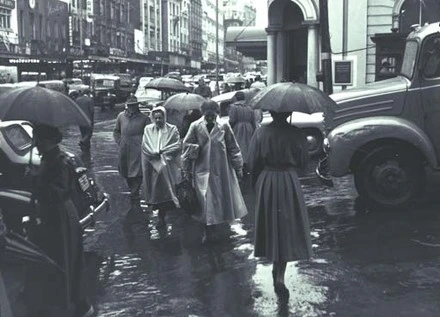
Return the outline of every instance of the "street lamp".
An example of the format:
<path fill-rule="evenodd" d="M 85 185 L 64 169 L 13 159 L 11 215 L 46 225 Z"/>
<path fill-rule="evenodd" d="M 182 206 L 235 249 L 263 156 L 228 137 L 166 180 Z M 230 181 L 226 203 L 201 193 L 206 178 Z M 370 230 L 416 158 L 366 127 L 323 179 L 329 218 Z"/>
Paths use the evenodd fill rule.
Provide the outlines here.
<path fill-rule="evenodd" d="M 219 93 L 219 7 L 218 0 L 216 0 L 216 79 L 215 92 L 217 96 Z"/>

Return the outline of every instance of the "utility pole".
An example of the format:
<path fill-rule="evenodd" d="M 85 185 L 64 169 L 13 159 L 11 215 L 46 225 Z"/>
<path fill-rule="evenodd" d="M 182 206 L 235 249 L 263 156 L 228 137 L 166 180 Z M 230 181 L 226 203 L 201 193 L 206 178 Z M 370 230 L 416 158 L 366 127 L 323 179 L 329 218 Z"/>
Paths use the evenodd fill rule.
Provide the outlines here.
<path fill-rule="evenodd" d="M 343 0 L 343 36 L 342 55 L 342 59 L 345 60 L 347 56 L 348 46 L 348 0 Z M 346 85 L 342 85 L 342 90 L 344 90 L 348 87 Z"/>
<path fill-rule="evenodd" d="M 215 92 L 217 96 L 219 93 L 219 7 L 218 0 L 216 0 L 216 81 Z"/>
<path fill-rule="evenodd" d="M 332 65 L 331 50 L 329 30 L 328 15 L 328 0 L 319 0 L 320 18 L 321 40 L 321 61 L 323 76 L 323 89 L 325 93 L 329 94 L 333 94 L 332 75 Z"/>
<path fill-rule="evenodd" d="M 80 52 L 81 56 L 80 69 L 80 77 L 82 80 L 83 76 L 83 33 L 83 14 L 82 1 L 78 2 L 78 7 L 77 7 L 79 18 L 79 27 L 80 45 Z"/>

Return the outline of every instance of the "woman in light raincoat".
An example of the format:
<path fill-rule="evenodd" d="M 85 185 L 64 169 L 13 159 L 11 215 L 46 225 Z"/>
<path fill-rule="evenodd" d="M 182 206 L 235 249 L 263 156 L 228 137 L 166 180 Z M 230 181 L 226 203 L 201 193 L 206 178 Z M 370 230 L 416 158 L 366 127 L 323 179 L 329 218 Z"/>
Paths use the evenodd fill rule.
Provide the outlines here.
<path fill-rule="evenodd" d="M 192 155 L 182 155 L 184 173 L 186 178 L 192 180 L 201 206 L 201 213 L 197 215 L 196 219 L 205 224 L 204 233 L 201 243 L 208 242 L 208 228 L 213 225 L 230 222 L 247 215 L 247 210 L 238 181 L 243 177 L 243 161 L 241 152 L 231 128 L 227 122 L 216 121 L 220 106 L 214 101 L 205 101 L 202 107 L 203 117 L 192 123 L 183 142 L 184 154 L 191 148 L 197 148 L 197 154 L 195 160 L 191 160 Z"/>
<path fill-rule="evenodd" d="M 155 227 L 161 227 L 165 225 L 166 208 L 180 207 L 175 192 L 175 184 L 181 181 L 180 158 L 181 151 L 180 136 L 177 127 L 166 122 L 166 112 L 165 108 L 160 106 L 153 109 L 152 112 L 153 123 L 145 126 L 142 145 L 142 162 L 143 176 L 145 188 L 145 198 L 147 203 L 153 205 L 154 208 L 159 210 L 159 220 Z"/>
<path fill-rule="evenodd" d="M 119 158 L 118 167 L 120 175 L 125 178 L 130 191 L 130 197 L 133 201 L 139 199 L 139 193 L 142 182 L 141 153 L 142 136 L 145 126 L 150 123 L 150 119 L 144 114 L 140 112 L 137 100 L 129 100 L 126 105 L 126 110 L 120 113 L 117 117 L 113 133 L 115 141 L 119 146 Z"/>

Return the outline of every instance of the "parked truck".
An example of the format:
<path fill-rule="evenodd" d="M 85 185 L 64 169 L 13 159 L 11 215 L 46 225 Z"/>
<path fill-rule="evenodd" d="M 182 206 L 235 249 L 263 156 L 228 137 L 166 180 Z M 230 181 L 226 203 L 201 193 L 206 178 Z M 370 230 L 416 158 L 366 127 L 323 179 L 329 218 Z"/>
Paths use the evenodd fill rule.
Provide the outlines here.
<path fill-rule="evenodd" d="M 440 23 L 433 23 L 428 25 L 415 27 L 407 38 L 401 71 L 398 77 L 368 84 L 364 88 L 347 90 L 331 95 L 337 105 L 326 114 L 325 123 L 328 134 L 324 142 L 324 150 L 327 154 L 327 162 L 317 167 L 319 172 L 323 166 L 328 166 L 330 173 L 333 177 L 340 177 L 352 173 L 357 191 L 372 207 L 392 209 L 406 206 L 424 192 L 427 168 L 440 169 Z"/>

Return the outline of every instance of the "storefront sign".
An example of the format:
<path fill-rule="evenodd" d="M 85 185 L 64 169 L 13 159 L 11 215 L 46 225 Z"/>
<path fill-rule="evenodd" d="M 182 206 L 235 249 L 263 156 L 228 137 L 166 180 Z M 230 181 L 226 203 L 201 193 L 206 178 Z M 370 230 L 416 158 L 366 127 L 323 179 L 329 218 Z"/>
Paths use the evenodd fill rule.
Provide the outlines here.
<path fill-rule="evenodd" d="M 5 8 L 11 9 L 15 9 L 15 0 L 0 0 L 0 7 Z"/>
<path fill-rule="evenodd" d="M 353 61 L 351 60 L 344 60 L 342 61 L 334 61 L 334 84 L 339 85 L 351 85 L 353 84 L 352 79 L 353 66 L 352 68 Z"/>
<path fill-rule="evenodd" d="M 91 17 L 91 15 L 92 17 L 94 12 L 93 7 L 93 0 L 87 0 L 87 4 L 86 2 L 87 8 L 87 20 L 89 23 L 94 21 L 93 20 Z"/>

